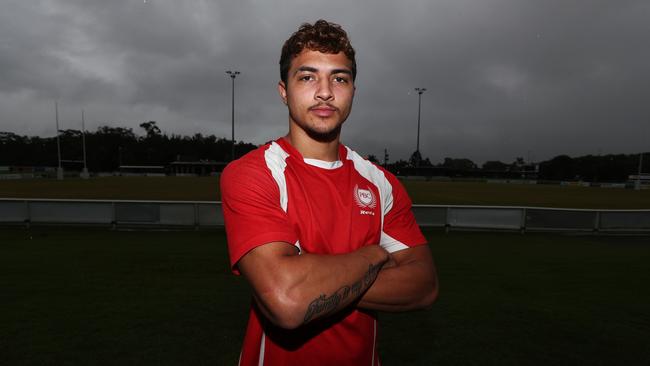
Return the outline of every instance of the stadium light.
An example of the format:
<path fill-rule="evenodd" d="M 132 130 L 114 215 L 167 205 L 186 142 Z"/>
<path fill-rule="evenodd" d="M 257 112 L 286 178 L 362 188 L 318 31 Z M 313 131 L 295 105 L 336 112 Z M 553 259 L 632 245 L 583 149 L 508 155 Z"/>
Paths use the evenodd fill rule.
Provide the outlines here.
<path fill-rule="evenodd" d="M 416 152 L 421 156 L 419 152 L 420 136 L 420 130 L 421 108 L 421 95 L 428 89 L 424 88 L 414 88 L 416 89 L 414 90 L 418 92 L 418 116 L 417 131 L 417 135 Z M 419 159 L 417 159 L 416 162 L 416 167 L 419 166 Z"/>
<path fill-rule="evenodd" d="M 56 127 L 57 149 L 58 162 L 57 175 L 57 179 L 62 181 L 63 177 L 63 172 L 61 162 L 61 154 L 59 130 L 58 106 L 58 101 L 55 100 L 55 115 Z"/>
<path fill-rule="evenodd" d="M 82 130 L 82 138 L 83 160 L 83 168 L 82 172 L 80 176 L 83 179 L 88 179 L 89 175 L 87 167 L 86 143 L 85 136 L 85 124 L 84 111 L 83 109 L 81 110 L 82 114 L 81 118 Z"/>
<path fill-rule="evenodd" d="M 635 188 L 636 190 L 640 190 L 641 188 L 641 177 L 642 173 L 643 157 L 643 153 L 642 151 L 639 155 L 639 160 L 637 178 L 635 184 Z"/>
<path fill-rule="evenodd" d="M 232 136 L 231 141 L 232 139 L 231 161 L 235 161 L 235 144 L 234 129 L 235 109 L 234 111 L 235 96 L 234 92 L 235 88 L 235 77 L 241 73 L 238 71 L 233 71 L 229 70 L 225 72 L 230 76 L 230 77 L 232 81 L 232 99 L 231 97 L 232 103 Z"/>

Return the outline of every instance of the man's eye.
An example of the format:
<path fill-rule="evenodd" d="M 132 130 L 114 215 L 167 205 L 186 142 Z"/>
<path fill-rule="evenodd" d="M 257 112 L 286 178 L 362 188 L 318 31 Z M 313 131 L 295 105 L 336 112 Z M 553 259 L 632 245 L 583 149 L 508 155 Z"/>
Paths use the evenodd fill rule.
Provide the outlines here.
<path fill-rule="evenodd" d="M 311 75 L 304 75 L 299 78 L 299 80 L 303 81 L 307 81 L 314 80 L 314 77 Z"/>
<path fill-rule="evenodd" d="M 348 79 L 344 77 L 342 77 L 338 76 L 340 77 L 335 77 L 334 81 L 335 80 L 338 83 L 347 83 L 348 81 Z"/>

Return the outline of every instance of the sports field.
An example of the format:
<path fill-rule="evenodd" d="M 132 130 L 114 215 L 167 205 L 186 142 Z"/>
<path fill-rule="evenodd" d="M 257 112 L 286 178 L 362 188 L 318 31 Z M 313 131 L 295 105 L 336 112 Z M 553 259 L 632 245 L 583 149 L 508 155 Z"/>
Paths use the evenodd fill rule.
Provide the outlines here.
<path fill-rule="evenodd" d="M 555 185 L 532 185 L 471 182 L 403 181 L 414 203 L 423 204 L 462 205 L 506 205 L 604 209 L 650 209 L 650 189 L 638 191 L 618 188 L 570 187 Z M 39 198 L 159 200 L 215 201 L 220 199 L 218 177 L 107 177 L 86 180 L 76 179 L 67 179 L 62 181 L 37 179 L 10 181 L 0 181 L 0 197 Z"/>
<path fill-rule="evenodd" d="M 224 231 L 113 231 L 96 229 L 43 227 L 37 228 L 0 228 L 0 365 L 125 365 L 142 364 L 171 365 L 236 365 L 250 299 L 246 283 L 229 272 Z M 380 314 L 380 353 L 384 365 L 650 365 L 650 290 L 650 241 L 649 237 L 566 236 L 555 234 L 529 234 L 425 231 L 439 267 L 442 295 L 430 311 L 400 314 Z"/>

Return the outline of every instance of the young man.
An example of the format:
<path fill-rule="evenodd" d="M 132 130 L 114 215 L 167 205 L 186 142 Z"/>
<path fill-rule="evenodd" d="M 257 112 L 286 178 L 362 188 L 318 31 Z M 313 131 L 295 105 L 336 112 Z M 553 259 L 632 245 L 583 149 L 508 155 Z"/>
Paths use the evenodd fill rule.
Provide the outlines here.
<path fill-rule="evenodd" d="M 289 131 L 287 135 L 261 147 L 229 165 L 221 176 L 221 189 L 231 265 L 234 272 L 243 274 L 252 286 L 253 300 L 239 365 L 380 365 L 376 352 L 377 326 L 375 311 L 405 311 L 429 307 L 437 296 L 437 278 L 429 249 L 411 211 L 411 203 L 403 187 L 393 175 L 369 162 L 339 142 L 342 125 L 351 111 L 356 71 L 355 53 L 344 30 L 338 25 L 319 20 L 313 25 L 305 24 L 285 42 L 280 60 L 281 78 L 277 89 L 289 112 Z"/>

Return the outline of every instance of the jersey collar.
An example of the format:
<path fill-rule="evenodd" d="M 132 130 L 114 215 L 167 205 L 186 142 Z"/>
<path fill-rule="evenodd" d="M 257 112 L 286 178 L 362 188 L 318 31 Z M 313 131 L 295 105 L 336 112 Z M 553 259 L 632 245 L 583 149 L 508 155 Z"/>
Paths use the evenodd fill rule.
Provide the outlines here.
<path fill-rule="evenodd" d="M 347 150 L 343 144 L 339 143 L 338 150 L 339 148 L 339 160 L 334 161 L 332 162 L 315 159 L 307 158 L 303 158 L 299 151 L 294 148 L 284 137 L 279 137 L 276 141 L 282 148 L 286 152 L 291 156 L 293 156 L 298 160 L 304 162 L 305 164 L 323 169 L 330 170 L 338 169 L 344 165 L 343 163 L 347 157 Z"/>

